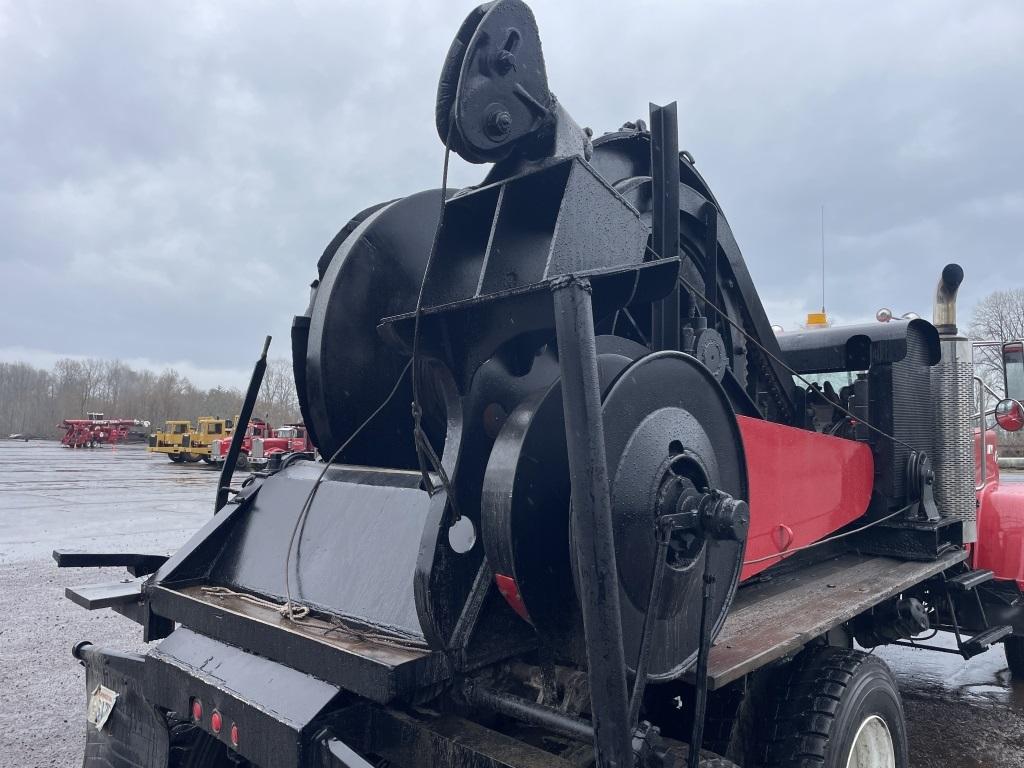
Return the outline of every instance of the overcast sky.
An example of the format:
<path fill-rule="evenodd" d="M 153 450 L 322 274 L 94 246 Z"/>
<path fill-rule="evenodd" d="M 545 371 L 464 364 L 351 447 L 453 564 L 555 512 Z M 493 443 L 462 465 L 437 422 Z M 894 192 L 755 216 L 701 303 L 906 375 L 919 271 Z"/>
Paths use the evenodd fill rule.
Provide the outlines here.
<path fill-rule="evenodd" d="M 48 364 L 60 356 L 117 357 L 138 365 L 177 367 L 202 385 L 243 385 L 264 333 L 274 334 L 273 355 L 288 356 L 290 317 L 304 309 L 318 254 L 351 215 L 370 204 L 438 185 L 443 150 L 432 124 L 436 79 L 451 38 L 471 6 L 457 2 L 101 2 L 0 0 L 0 358 Z M 934 285 L 943 264 L 956 260 L 965 266 L 964 308 L 996 288 L 1024 284 L 1024 2 L 1003 2 L 615 2 L 535 0 L 551 87 L 579 123 L 600 133 L 647 114 L 648 102 L 679 101 L 680 146 L 691 151 L 729 218 L 773 322 L 792 328 L 820 302 L 819 215 L 825 205 L 827 309 L 839 322 L 870 318 L 881 305 L 929 316 Z M 455 185 L 477 182 L 485 169 L 458 163 L 451 174 Z"/>

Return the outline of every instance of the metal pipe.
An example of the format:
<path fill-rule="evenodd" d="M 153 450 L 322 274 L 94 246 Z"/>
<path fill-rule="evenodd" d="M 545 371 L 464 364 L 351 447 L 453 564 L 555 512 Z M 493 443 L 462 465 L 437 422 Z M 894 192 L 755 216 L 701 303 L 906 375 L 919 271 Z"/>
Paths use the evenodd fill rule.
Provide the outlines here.
<path fill-rule="evenodd" d="M 651 637 L 656 620 L 656 614 L 661 601 L 661 595 L 668 545 L 668 533 L 658 530 L 659 541 L 649 597 L 641 634 L 641 642 L 630 701 L 629 718 L 629 726 L 633 729 L 637 724 L 640 708 L 647 681 L 647 670 L 649 662 L 651 646 Z"/>
<path fill-rule="evenodd" d="M 544 727 L 584 742 L 591 742 L 594 738 L 594 728 L 590 723 L 541 704 L 535 703 L 507 693 L 492 690 L 477 681 L 471 679 L 466 681 L 463 691 L 466 701 L 471 705 L 527 723 Z"/>
<path fill-rule="evenodd" d="M 272 337 L 268 335 L 265 340 L 261 355 L 255 364 L 241 412 L 233 434 L 228 454 L 222 468 L 215 503 L 215 515 L 226 505 L 230 488 L 230 484 L 248 424 L 257 399 L 267 365 L 267 356 Z"/>
<path fill-rule="evenodd" d="M 980 483 L 975 486 L 975 491 L 980 491 L 984 489 L 987 481 L 987 437 L 986 416 L 986 405 L 985 390 L 989 388 L 980 377 L 975 376 L 974 381 L 979 385 L 978 390 L 979 412 L 980 446 L 980 450 L 981 454 L 980 459 Z"/>
<path fill-rule="evenodd" d="M 715 579 L 710 570 L 710 539 L 705 542 L 705 558 L 703 578 L 702 610 L 700 624 L 700 639 L 695 676 L 694 697 L 694 718 L 691 732 L 690 749 L 688 760 L 688 768 L 698 768 L 700 761 L 700 754 L 705 723 L 708 683 L 707 676 L 708 660 L 710 653 L 712 627 L 710 617 Z"/>
<path fill-rule="evenodd" d="M 937 286 L 933 309 L 933 324 L 941 336 L 955 336 L 958 332 L 956 321 L 956 299 L 958 290 L 964 278 L 964 272 L 960 265 L 952 263 L 945 266 Z"/>
<path fill-rule="evenodd" d="M 628 716 L 627 685 L 610 496 L 590 286 L 589 281 L 570 275 L 552 281 L 553 305 L 558 351 L 571 489 L 571 515 L 587 654 L 597 768 L 631 768 L 633 762 Z"/>

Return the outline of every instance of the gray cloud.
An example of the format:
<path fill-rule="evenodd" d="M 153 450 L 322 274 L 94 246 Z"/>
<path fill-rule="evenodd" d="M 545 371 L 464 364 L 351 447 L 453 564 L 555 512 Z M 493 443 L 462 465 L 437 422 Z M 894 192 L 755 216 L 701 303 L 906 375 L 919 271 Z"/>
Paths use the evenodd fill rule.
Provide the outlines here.
<path fill-rule="evenodd" d="M 453 2 L 137 3 L 0 2 L 0 296 L 5 318 L 0 354 L 45 357 L 54 353 L 180 362 L 194 370 L 243 371 L 265 332 L 274 332 L 278 356 L 286 353 L 290 316 L 305 306 L 306 287 L 323 246 L 351 214 L 374 202 L 438 184 L 442 152 L 431 119 L 439 63 L 468 6 Z M 722 202 L 774 321 L 791 327 L 819 301 L 818 206 L 826 205 L 828 310 L 841 320 L 869 318 L 880 305 L 928 314 L 932 286 L 942 264 L 957 259 L 968 269 L 964 304 L 1020 279 L 1019 225 L 1024 217 L 1024 107 L 1018 94 L 1024 78 L 1024 9 L 1017 3 L 907 2 L 874 7 L 850 3 L 640 2 L 630 5 L 548 1 L 535 3 L 553 89 L 580 122 L 603 132 L 646 113 L 648 101 L 680 101 L 681 138 Z M 483 170 L 458 162 L 451 175 L 456 185 L 476 182 Z"/>

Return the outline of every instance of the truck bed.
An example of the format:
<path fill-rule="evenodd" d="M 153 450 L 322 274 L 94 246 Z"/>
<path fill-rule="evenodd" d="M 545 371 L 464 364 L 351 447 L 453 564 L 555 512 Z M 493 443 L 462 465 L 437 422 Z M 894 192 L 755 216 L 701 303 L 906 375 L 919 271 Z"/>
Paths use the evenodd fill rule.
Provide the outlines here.
<path fill-rule="evenodd" d="M 740 588 L 733 607 L 710 655 L 708 673 L 710 689 L 717 689 L 766 664 L 798 651 L 808 642 L 874 606 L 966 559 L 966 551 L 956 550 L 930 562 L 907 561 L 894 558 L 849 553 Z"/>

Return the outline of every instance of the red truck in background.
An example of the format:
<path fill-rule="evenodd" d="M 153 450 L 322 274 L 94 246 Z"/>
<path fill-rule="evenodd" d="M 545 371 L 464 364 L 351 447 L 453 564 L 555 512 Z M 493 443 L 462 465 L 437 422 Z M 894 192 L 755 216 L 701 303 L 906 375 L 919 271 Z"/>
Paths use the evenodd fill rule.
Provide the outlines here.
<path fill-rule="evenodd" d="M 251 442 L 248 458 L 248 464 L 250 468 L 261 468 L 267 464 L 271 456 L 277 453 L 303 453 L 312 452 L 314 448 L 304 425 L 300 423 L 285 425 L 272 430 L 272 436 L 261 438 L 254 438 Z"/>
<path fill-rule="evenodd" d="M 262 419 L 254 418 L 250 422 L 243 440 L 237 464 L 238 469 L 264 466 L 274 453 L 312 451 L 313 447 L 303 423 L 284 425 L 278 428 L 272 428 L 268 422 Z M 215 465 L 225 461 L 231 445 L 230 439 L 214 441 L 211 447 L 211 460 Z"/>
<path fill-rule="evenodd" d="M 148 428 L 151 422 L 137 419 L 105 419 L 103 413 L 88 413 L 85 419 L 64 419 L 56 428 L 66 430 L 61 442 L 63 446 L 74 448 L 94 447 L 98 444 L 107 443 L 113 444 L 124 441 L 129 436 L 131 427 L 140 426 Z"/>

